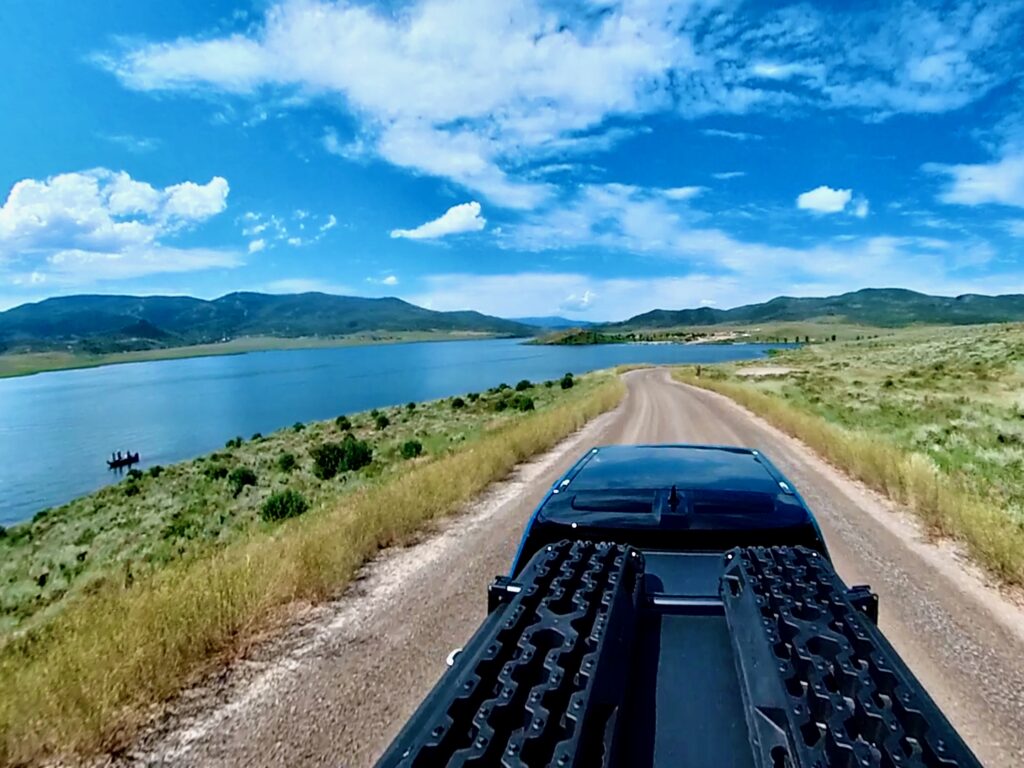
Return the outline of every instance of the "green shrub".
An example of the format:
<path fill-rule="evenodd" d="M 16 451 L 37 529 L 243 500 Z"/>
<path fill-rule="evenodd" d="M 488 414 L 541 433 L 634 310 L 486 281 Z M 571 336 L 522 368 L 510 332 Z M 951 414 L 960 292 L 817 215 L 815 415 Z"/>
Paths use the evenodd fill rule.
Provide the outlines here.
<path fill-rule="evenodd" d="M 380 411 L 375 408 L 370 411 L 370 414 L 371 418 L 376 419 L 380 415 Z"/>
<path fill-rule="evenodd" d="M 237 497 L 245 486 L 255 486 L 257 482 L 257 475 L 250 467 L 238 467 L 231 471 L 229 478 L 229 483 L 232 489 L 233 496 Z"/>
<path fill-rule="evenodd" d="M 372 462 L 372 449 L 366 441 L 356 439 L 353 434 L 347 434 L 342 443 L 344 453 L 341 466 L 340 468 L 345 471 L 356 471 L 368 465 Z"/>
<path fill-rule="evenodd" d="M 499 392 L 510 389 L 512 388 L 507 384 L 503 382 L 497 387 L 497 391 Z"/>
<path fill-rule="evenodd" d="M 411 459 L 417 457 L 422 454 L 423 447 L 421 442 L 417 440 L 407 440 L 401 447 L 400 452 L 403 459 Z"/>
<path fill-rule="evenodd" d="M 237 436 L 234 438 L 230 439 L 226 442 L 225 447 L 229 449 L 241 447 L 243 440 L 241 436 Z"/>
<path fill-rule="evenodd" d="M 566 390 L 571 389 L 574 385 L 574 381 L 573 377 L 571 373 L 567 373 L 561 380 L 560 383 L 561 389 Z"/>
<path fill-rule="evenodd" d="M 554 380 L 546 380 L 543 385 L 547 388 L 552 388 L 554 384 Z"/>
<path fill-rule="evenodd" d="M 390 419 L 386 415 L 378 413 L 375 417 L 375 425 L 378 430 L 383 430 L 387 428 L 390 424 Z"/>
<path fill-rule="evenodd" d="M 125 486 L 124 492 L 126 496 L 131 497 L 139 494 L 140 490 L 139 486 L 133 481 L 129 481 Z"/>
<path fill-rule="evenodd" d="M 534 410 L 535 404 L 531 396 L 524 395 L 518 395 L 514 397 L 510 401 L 511 406 L 517 410 L 525 412 Z"/>
<path fill-rule="evenodd" d="M 454 409 L 460 409 L 465 407 L 465 401 L 460 397 L 454 397 L 451 401 L 451 407 Z"/>
<path fill-rule="evenodd" d="M 532 384 L 528 379 L 523 379 L 518 382 L 515 387 L 515 391 L 521 392 L 526 390 L 532 388 Z"/>
<path fill-rule="evenodd" d="M 214 480 L 226 478 L 230 470 L 225 465 L 215 463 L 207 465 L 203 470 L 203 474 L 209 479 Z"/>
<path fill-rule="evenodd" d="M 320 445 L 311 450 L 311 455 L 314 461 L 314 474 L 319 478 L 324 480 L 331 479 L 341 471 L 356 471 L 372 462 L 372 449 L 366 441 L 358 440 L 350 433 L 345 436 L 341 443 L 331 442 Z"/>
<path fill-rule="evenodd" d="M 302 494 L 292 489 L 287 489 L 273 493 L 265 500 L 260 513 L 262 518 L 267 521 L 277 521 L 299 516 L 308 510 L 308 503 Z"/>
<path fill-rule="evenodd" d="M 263 439 L 263 436 L 261 432 L 256 432 L 251 436 L 251 441 L 259 441 Z"/>
<path fill-rule="evenodd" d="M 7 532 L 6 528 L 2 525 L 0 525 L 0 539 L 2 539 L 6 538 L 7 534 Z"/>
<path fill-rule="evenodd" d="M 277 462 L 278 469 L 282 472 L 287 473 L 291 472 L 296 466 L 297 463 L 294 454 L 285 452 L 279 456 Z"/>
<path fill-rule="evenodd" d="M 328 442 L 315 447 L 310 452 L 313 462 L 313 472 L 316 477 L 323 480 L 328 480 L 332 478 L 338 473 L 344 452 L 341 443 L 333 442 Z"/>
<path fill-rule="evenodd" d="M 406 406 L 407 411 L 412 412 L 416 410 L 417 406 L 415 402 L 410 401 Z"/>
<path fill-rule="evenodd" d="M 132 469 L 128 470 L 127 476 L 130 481 L 136 481 L 141 479 L 144 477 L 144 473 L 138 469 Z"/>
<path fill-rule="evenodd" d="M 508 399 L 500 398 L 495 401 L 493 405 L 493 409 L 498 412 L 501 412 L 507 409 L 508 405 Z"/>
<path fill-rule="evenodd" d="M 155 465 L 149 469 L 148 473 L 151 477 L 156 478 L 160 476 L 163 472 L 164 468 L 160 465 Z"/>
<path fill-rule="evenodd" d="M 469 402 L 473 403 L 477 402 L 480 397 L 478 393 L 474 392 L 470 392 L 466 396 Z"/>
<path fill-rule="evenodd" d="M 342 431 L 348 431 L 352 429 L 352 424 L 350 419 L 347 416 L 343 415 L 338 417 L 335 421 L 337 428 Z"/>

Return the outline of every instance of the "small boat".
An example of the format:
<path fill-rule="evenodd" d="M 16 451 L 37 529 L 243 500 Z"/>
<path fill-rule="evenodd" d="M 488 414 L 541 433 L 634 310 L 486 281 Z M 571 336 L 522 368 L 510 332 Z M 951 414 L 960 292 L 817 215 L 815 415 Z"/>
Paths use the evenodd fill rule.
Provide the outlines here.
<path fill-rule="evenodd" d="M 107 461 L 108 467 L 111 469 L 118 469 L 130 466 L 140 461 L 140 455 L 138 451 L 134 453 L 128 453 L 124 455 L 118 455 Z"/>

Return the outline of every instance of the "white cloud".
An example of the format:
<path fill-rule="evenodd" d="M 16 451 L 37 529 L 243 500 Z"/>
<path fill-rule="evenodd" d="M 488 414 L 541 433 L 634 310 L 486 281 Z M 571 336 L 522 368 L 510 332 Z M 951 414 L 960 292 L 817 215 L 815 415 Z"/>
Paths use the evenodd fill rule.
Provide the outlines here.
<path fill-rule="evenodd" d="M 1014 34 L 1020 11 L 1005 4 L 979 9 L 970 1 L 933 10 L 908 3 L 896 7 L 821 9 L 805 6 L 758 10 L 749 6 L 624 0 L 601 5 L 601 13 L 581 12 L 579 3 L 549 4 L 536 0 L 417 0 L 397 7 L 311 0 L 285 0 L 268 4 L 264 14 L 242 33 L 203 33 L 166 42 L 138 44 L 97 59 L 130 87 L 143 90 L 213 90 L 259 98 L 280 93 L 283 106 L 321 100 L 355 119 L 354 139 L 345 144 L 332 129 L 322 137 L 326 151 L 352 158 L 373 155 L 411 171 L 449 179 L 506 207 L 533 209 L 553 198 L 553 188 L 529 179 L 530 163 L 574 153 L 605 151 L 638 130 L 622 121 L 672 111 L 689 119 L 802 106 L 825 109 L 851 109 L 870 120 L 898 113 L 934 113 L 960 108 L 1016 76 L 1019 69 Z M 756 134 L 710 128 L 703 133 L 742 141 L 762 138 Z"/>
<path fill-rule="evenodd" d="M 714 179 L 721 180 L 726 180 L 743 177 L 747 174 L 743 171 L 730 171 L 728 172 L 720 172 L 711 174 Z"/>
<path fill-rule="evenodd" d="M 823 185 L 797 196 L 796 204 L 799 209 L 811 211 L 817 213 L 838 213 L 843 211 L 852 198 L 852 189 L 836 189 Z"/>
<path fill-rule="evenodd" d="M 1007 154 L 995 162 L 984 164 L 966 164 L 948 165 L 932 163 L 924 165 L 924 170 L 948 176 L 950 182 L 938 198 L 944 202 L 967 205 L 994 203 L 1019 207 L 1024 207 L 1024 154 Z"/>
<path fill-rule="evenodd" d="M 822 80 L 825 74 L 825 67 L 820 64 L 796 63 L 785 63 L 764 61 L 753 64 L 750 70 L 754 77 L 772 80 L 786 80 L 796 77 L 802 77 Z"/>
<path fill-rule="evenodd" d="M 133 180 L 127 173 L 95 169 L 88 171 L 62 174 L 42 180 L 25 179 L 14 184 L 0 210 L 0 269 L 14 276 L 32 273 L 61 284 L 87 284 L 98 280 L 134 277 L 161 272 L 181 272 L 208 268 L 237 266 L 240 262 L 236 253 L 212 249 L 167 247 L 161 241 L 224 210 L 229 187 L 224 179 L 216 176 L 206 184 L 187 182 L 158 189 L 145 182 Z"/>
<path fill-rule="evenodd" d="M 763 139 L 763 136 L 755 133 L 733 131 L 718 129 L 703 129 L 700 133 L 711 137 L 726 138 L 742 142 L 749 141 L 758 141 Z"/>
<path fill-rule="evenodd" d="M 682 201 L 691 199 L 706 191 L 706 188 L 701 186 L 687 186 L 664 189 L 663 193 L 666 198 L 677 201 Z"/>
<path fill-rule="evenodd" d="M 314 245 L 322 240 L 330 230 L 338 225 L 337 219 L 333 214 L 323 217 L 303 209 L 295 209 L 290 218 L 295 221 L 291 226 L 297 226 L 300 232 L 307 232 L 307 222 L 310 230 L 317 231 L 311 236 L 297 235 L 289 230 L 289 225 L 282 216 L 251 211 L 244 213 L 235 223 L 241 225 L 242 236 L 255 239 L 260 245 L 253 246 L 250 242 L 250 250 L 254 247 L 258 250 L 268 249 L 283 243 L 293 247 Z"/>
<path fill-rule="evenodd" d="M 143 137 L 138 137 L 128 134 L 119 134 L 117 135 L 105 135 L 101 137 L 106 140 L 122 147 L 130 152 L 138 154 L 145 153 L 155 150 L 160 144 L 159 140 L 153 138 Z"/>
<path fill-rule="evenodd" d="M 593 291 L 586 289 L 581 294 L 571 293 L 559 304 L 560 311 L 579 312 L 590 310 L 594 302 L 598 297 Z"/>
<path fill-rule="evenodd" d="M 266 247 L 266 241 L 261 238 L 250 242 L 248 245 L 248 253 L 252 254 L 264 250 Z"/>
<path fill-rule="evenodd" d="M 393 238 L 405 238 L 418 240 L 425 239 L 432 239 L 448 235 L 483 230 L 486 224 L 486 219 L 481 216 L 481 206 L 477 201 L 451 206 L 441 217 L 420 225 L 412 229 L 393 229 L 389 235 Z"/>
<path fill-rule="evenodd" d="M 497 243 L 511 250 L 542 252 L 558 250 L 569 251 L 564 258 L 594 260 L 594 249 L 647 256 L 649 265 L 659 264 L 658 269 L 671 270 L 673 265 L 684 273 L 710 276 L 745 286 L 743 290 L 767 291 L 771 285 L 777 294 L 789 292 L 789 285 L 851 289 L 879 283 L 902 285 L 920 284 L 925 275 L 958 275 L 960 270 L 992 260 L 992 249 L 986 242 L 966 237 L 955 240 L 881 235 L 866 237 L 853 236 L 807 247 L 780 246 L 740 239 L 709 225 L 704 215 L 666 200 L 661 190 L 623 185 L 582 185 L 576 195 L 560 208 L 528 214 L 519 224 L 506 227 Z M 586 289 L 600 296 L 603 309 L 610 294 L 604 286 L 585 284 L 560 286 L 556 295 L 582 295 Z M 727 306 L 731 300 L 727 294 L 713 294 L 709 291 L 693 300 L 712 298 Z"/>
<path fill-rule="evenodd" d="M 853 205 L 852 214 L 859 218 L 865 218 L 868 216 L 870 208 L 869 201 L 863 197 L 853 199 Z"/>
<path fill-rule="evenodd" d="M 195 221 L 206 219 L 225 210 L 229 187 L 225 178 L 217 176 L 205 185 L 187 182 L 167 187 L 164 191 L 166 197 L 163 212 L 166 217 Z"/>
<path fill-rule="evenodd" d="M 393 274 L 389 274 L 381 278 L 369 277 L 366 279 L 368 283 L 389 286 L 394 286 L 399 284 L 399 279 Z"/>

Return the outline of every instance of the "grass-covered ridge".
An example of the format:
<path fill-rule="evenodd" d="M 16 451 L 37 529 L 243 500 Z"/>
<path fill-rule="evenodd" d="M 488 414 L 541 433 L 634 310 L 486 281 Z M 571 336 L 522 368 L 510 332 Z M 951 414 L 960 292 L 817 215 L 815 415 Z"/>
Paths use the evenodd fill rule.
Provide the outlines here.
<path fill-rule="evenodd" d="M 1017 324 L 906 330 L 884 338 L 844 343 L 815 345 L 776 354 L 767 369 L 763 363 L 706 367 L 698 380 L 688 368 L 676 372 L 681 379 L 728 395 L 809 444 L 812 448 L 863 481 L 916 511 L 934 532 L 961 540 L 982 564 L 1007 583 L 1024 584 L 1024 326 Z"/>
<path fill-rule="evenodd" d="M 135 482 L 143 489 L 129 497 L 121 486 L 104 492 L 125 494 L 121 515 L 126 520 L 151 493 L 173 498 L 172 489 L 215 496 L 224 509 L 224 523 L 202 518 L 193 538 L 175 536 L 185 548 L 159 565 L 121 577 L 124 559 L 111 558 L 110 576 L 95 587 L 75 593 L 54 616 L 29 631 L 9 635 L 0 652 L 0 762 L 37 762 L 53 754 L 86 753 L 118 747 L 144 718 L 148 707 L 175 694 L 196 675 L 235 651 L 270 623 L 293 601 L 323 599 L 344 587 L 362 564 L 382 547 L 407 541 L 431 520 L 455 510 L 523 459 L 542 451 L 621 399 L 624 385 L 608 373 L 575 378 L 571 385 L 529 386 L 449 400 L 349 417 L 355 439 L 373 445 L 374 463 L 353 471 L 342 470 L 329 479 L 317 478 L 310 449 L 345 439 L 336 422 L 320 422 L 234 447 L 217 457 L 184 464 Z M 272 495 L 291 491 L 309 500 L 309 510 L 280 522 L 264 522 L 258 512 Z M 172 522 L 167 516 L 156 517 L 155 504 L 126 545 L 148 538 L 153 553 L 165 553 L 162 533 Z M 231 476 L 206 478 L 207 466 L 248 465 L 257 476 L 257 486 L 243 484 L 236 498 Z M 294 454 L 297 466 L 285 472 L 281 456 Z M 5 543 L 5 555 L 24 544 Z M 390 422 L 380 430 L 378 416 Z"/>

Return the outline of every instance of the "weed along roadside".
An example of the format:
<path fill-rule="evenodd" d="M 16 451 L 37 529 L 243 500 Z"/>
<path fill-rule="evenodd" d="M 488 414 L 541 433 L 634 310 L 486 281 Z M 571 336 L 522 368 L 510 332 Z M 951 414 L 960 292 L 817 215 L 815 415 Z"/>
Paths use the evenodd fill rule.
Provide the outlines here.
<path fill-rule="evenodd" d="M 1004 584 L 1024 586 L 1024 463 L 1021 459 L 1024 376 L 1019 367 L 1019 351 L 1024 343 L 1024 325 L 904 330 L 884 339 L 813 346 L 777 354 L 771 366 L 705 366 L 699 378 L 692 367 L 674 370 L 675 379 L 723 394 L 808 444 L 823 457 L 917 514 L 933 534 L 962 542 L 974 559 Z"/>
<path fill-rule="evenodd" d="M 91 565 L 89 587 L 76 590 L 66 568 L 49 571 L 61 575 L 64 592 L 38 612 L 28 611 L 0 643 L 0 763 L 35 763 L 56 755 L 96 753 L 121 746 L 155 706 L 240 649 L 279 619 L 292 601 L 320 600 L 341 590 L 366 560 L 383 547 L 407 542 L 431 520 L 453 512 L 524 459 L 544 450 L 620 401 L 625 387 L 612 373 L 606 372 L 536 384 L 528 382 L 427 404 L 414 404 L 295 427 L 255 440 L 234 440 L 225 452 L 130 480 L 49 514 L 26 527 L 33 535 L 14 529 L 0 543 L 6 563 L 10 554 L 27 566 L 27 552 L 43 546 L 77 561 L 77 554 L 62 543 L 91 524 L 98 541 L 99 511 L 112 504 L 101 524 L 131 529 L 119 545 L 140 547 L 130 561 L 111 555 L 105 568 Z M 157 520 L 154 509 L 181 497 L 185 501 Z M 200 495 L 208 497 L 201 516 L 193 505 Z M 65 519 L 76 521 L 70 530 L 61 529 Z"/>

